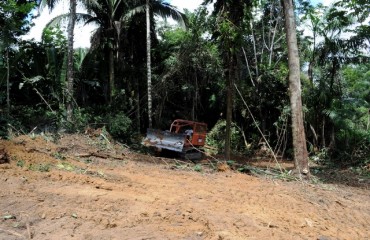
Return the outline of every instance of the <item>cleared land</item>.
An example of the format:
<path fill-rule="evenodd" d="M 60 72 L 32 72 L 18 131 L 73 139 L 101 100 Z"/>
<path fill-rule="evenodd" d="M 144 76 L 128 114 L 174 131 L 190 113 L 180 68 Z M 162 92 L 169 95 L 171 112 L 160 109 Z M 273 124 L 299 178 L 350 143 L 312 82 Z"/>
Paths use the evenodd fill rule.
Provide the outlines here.
<path fill-rule="evenodd" d="M 0 164 L 0 239 L 174 239 L 370 239 L 370 195 L 368 179 L 357 179 L 358 183 L 355 187 L 336 183 L 324 183 L 319 179 L 318 183 L 304 183 L 297 181 L 290 182 L 272 178 L 252 176 L 229 170 L 218 172 L 203 165 L 200 170 L 194 164 L 132 153 L 123 146 L 114 143 L 97 132 L 89 135 L 66 135 L 55 141 L 45 136 L 21 136 L 8 141 L 0 140 L 0 147 L 7 155 L 9 162 Z"/>

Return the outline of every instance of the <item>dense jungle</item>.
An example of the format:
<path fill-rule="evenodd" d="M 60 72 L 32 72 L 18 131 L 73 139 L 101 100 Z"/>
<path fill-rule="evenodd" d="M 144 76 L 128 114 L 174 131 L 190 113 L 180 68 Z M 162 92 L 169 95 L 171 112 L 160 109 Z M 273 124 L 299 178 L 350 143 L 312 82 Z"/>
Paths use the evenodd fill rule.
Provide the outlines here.
<path fill-rule="evenodd" d="M 369 201 L 370 171 L 370 0 L 332 1 L 329 5 L 306 0 L 205 0 L 194 10 L 180 9 L 165 0 L 68 0 L 69 12 L 51 19 L 42 31 L 41 41 L 24 38 L 42 11 L 53 11 L 59 0 L 0 0 L 0 238 L 9 239 L 368 239 L 370 219 Z M 175 118 L 207 123 L 207 136 L 201 160 L 191 161 L 170 155 L 160 155 L 142 144 L 148 129 L 168 130 Z M 94 25 L 89 48 L 74 48 L 77 25 Z"/>

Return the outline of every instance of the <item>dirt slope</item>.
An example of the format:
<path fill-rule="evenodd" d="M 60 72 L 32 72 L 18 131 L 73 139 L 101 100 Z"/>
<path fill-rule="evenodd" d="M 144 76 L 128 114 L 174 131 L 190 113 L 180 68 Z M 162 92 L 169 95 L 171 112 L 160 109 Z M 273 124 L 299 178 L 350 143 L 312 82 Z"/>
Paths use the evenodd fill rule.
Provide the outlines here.
<path fill-rule="evenodd" d="M 329 184 L 313 184 L 264 179 L 230 171 L 223 172 L 195 171 L 185 165 L 175 165 L 169 159 L 163 160 L 143 155 L 135 155 L 120 145 L 114 145 L 102 134 L 86 136 L 72 135 L 62 137 L 56 144 L 44 135 L 34 138 L 22 136 L 9 141 L 0 141 L 0 149 L 4 149 L 10 161 L 0 165 L 0 239 L 173 239 L 370 239 L 370 188 L 358 188 Z"/>

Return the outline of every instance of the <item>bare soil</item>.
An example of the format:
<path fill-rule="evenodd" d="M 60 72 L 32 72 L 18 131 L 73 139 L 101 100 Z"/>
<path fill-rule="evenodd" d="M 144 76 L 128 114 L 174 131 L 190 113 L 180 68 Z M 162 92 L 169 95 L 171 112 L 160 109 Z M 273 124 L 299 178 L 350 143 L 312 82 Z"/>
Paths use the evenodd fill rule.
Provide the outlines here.
<path fill-rule="evenodd" d="M 65 135 L 56 140 L 48 136 L 20 136 L 8 141 L 0 140 L 0 148 L 5 158 L 0 165 L 0 239 L 216 239 L 370 239 L 370 193 L 368 179 L 358 177 L 346 182 L 326 181 L 317 177 L 312 182 L 286 181 L 283 174 L 279 177 L 263 176 L 253 176 L 220 167 L 213 168 L 210 164 L 196 165 L 178 160 L 161 158 L 133 153 L 124 146 L 115 143 L 102 133 L 91 132 L 84 135 Z M 287 168 L 292 167 L 290 162 L 282 164 Z"/>

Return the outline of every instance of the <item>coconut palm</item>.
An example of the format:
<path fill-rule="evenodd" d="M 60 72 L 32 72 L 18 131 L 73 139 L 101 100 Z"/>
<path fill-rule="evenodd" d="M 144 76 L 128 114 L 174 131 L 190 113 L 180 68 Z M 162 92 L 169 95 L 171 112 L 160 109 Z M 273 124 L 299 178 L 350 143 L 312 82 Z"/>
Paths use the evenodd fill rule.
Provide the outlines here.
<path fill-rule="evenodd" d="M 119 0 L 83 0 L 88 13 L 76 13 L 76 17 L 77 21 L 83 20 L 86 24 L 95 23 L 98 27 L 91 39 L 90 55 L 101 56 L 96 58 L 95 62 L 105 61 L 109 63 L 102 66 L 101 70 L 108 68 L 108 83 L 103 85 L 104 98 L 107 103 L 111 103 L 116 91 L 115 72 L 118 67 L 122 68 L 123 64 L 116 66 L 117 59 L 130 60 L 140 57 L 134 55 L 140 54 L 142 50 L 133 50 L 132 48 L 139 48 L 138 43 L 145 38 L 140 36 L 141 30 L 145 25 L 140 23 L 147 12 L 149 17 L 149 23 L 154 23 L 154 14 L 163 18 L 170 17 L 178 21 L 183 27 L 185 24 L 185 19 L 184 15 L 171 5 L 161 0 L 155 0 L 147 2 L 144 0 L 129 1 Z M 151 80 L 148 80 L 148 116 L 151 116 Z M 155 39 L 154 28 L 155 24 L 146 24 L 148 27 L 147 34 L 147 40 L 151 38 Z M 70 16 L 70 14 L 66 14 L 57 17 L 50 22 L 56 24 Z M 150 78 L 150 63 L 148 63 L 148 79 Z M 147 49 L 147 54 L 150 54 L 150 45 Z M 93 59 L 89 59 L 91 66 L 92 64 Z M 150 61 L 150 55 L 148 55 L 147 60 Z M 138 36 L 135 37 L 129 36 L 133 34 Z M 136 63 L 135 68 L 139 67 Z M 146 10 L 148 6 L 150 11 Z M 151 126 L 151 119 L 149 123 Z"/>
<path fill-rule="evenodd" d="M 146 0 L 146 20 L 147 46 L 147 79 L 148 99 L 148 116 L 149 128 L 152 128 L 152 91 L 151 72 L 151 46 L 150 27 L 150 9 L 149 0 Z"/>
<path fill-rule="evenodd" d="M 129 53 L 121 53 L 122 49 L 126 49 L 126 51 L 133 51 L 125 47 L 132 38 L 128 35 L 133 34 L 140 35 L 141 30 L 137 29 L 132 31 L 133 28 L 139 28 L 143 26 L 137 23 L 141 21 L 141 16 L 145 14 L 147 22 L 146 38 L 147 40 L 147 52 L 148 101 L 148 115 L 151 116 L 151 105 L 152 100 L 151 95 L 151 75 L 150 52 L 150 40 L 155 36 L 154 31 L 154 25 L 150 23 L 154 21 L 154 15 L 157 15 L 163 18 L 171 17 L 179 22 L 183 27 L 185 24 L 185 19 L 184 15 L 171 5 L 161 0 L 148 1 L 144 0 L 132 1 L 128 3 L 121 0 L 101 0 L 97 2 L 99 4 L 91 5 L 89 9 L 96 15 L 89 18 L 86 23 L 95 22 L 99 27 L 92 38 L 92 51 L 99 48 L 102 49 L 108 49 L 109 53 L 109 83 L 110 89 L 109 93 L 111 101 L 115 91 L 114 75 L 115 69 L 115 61 L 119 58 L 124 58 L 123 56 Z M 134 42 L 130 42 L 131 46 L 136 44 L 138 44 L 140 37 L 136 37 Z M 149 117 L 149 125 L 151 125 L 151 117 Z"/>
<path fill-rule="evenodd" d="M 67 120 L 72 124 L 73 112 L 73 87 L 74 83 L 73 58 L 74 31 L 75 24 L 76 20 L 76 12 L 77 0 L 69 0 L 70 6 L 69 4 L 68 25 L 67 30 L 68 34 L 67 39 L 67 99 L 66 104 L 67 116 Z M 41 9 L 46 6 L 47 6 L 51 12 L 60 0 L 41 0 L 40 5 Z"/>

